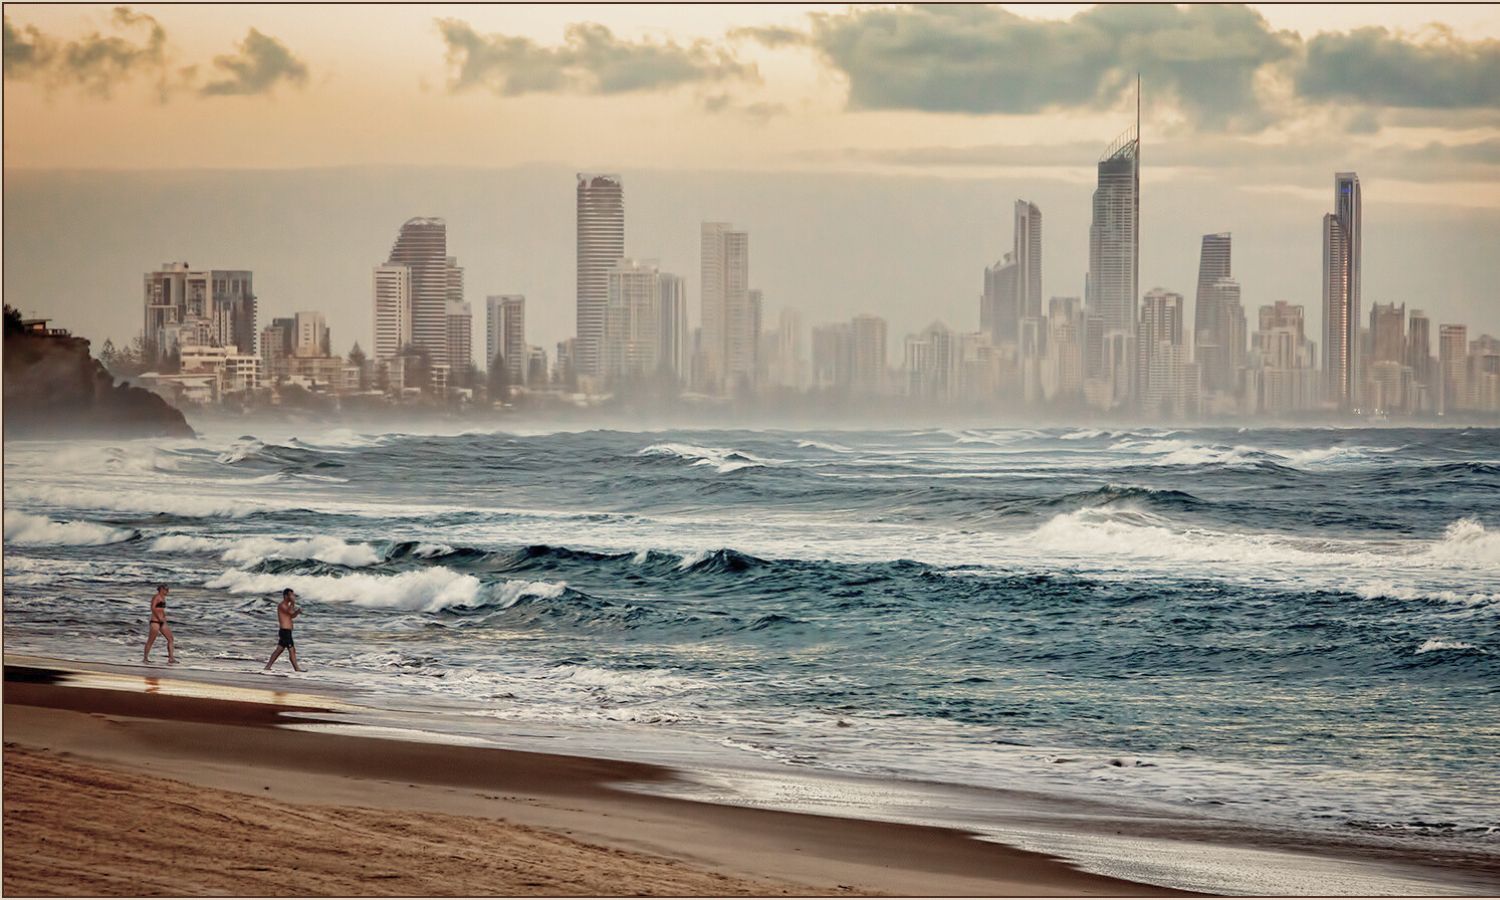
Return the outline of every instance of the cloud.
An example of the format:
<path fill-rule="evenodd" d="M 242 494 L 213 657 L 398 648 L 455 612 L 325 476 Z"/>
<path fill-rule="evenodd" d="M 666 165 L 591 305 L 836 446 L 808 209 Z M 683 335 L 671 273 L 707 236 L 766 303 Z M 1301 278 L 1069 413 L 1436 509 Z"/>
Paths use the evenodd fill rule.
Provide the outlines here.
<path fill-rule="evenodd" d="M 1433 25 L 1426 36 L 1410 36 L 1392 32 L 1383 27 L 1367 27 L 1344 33 L 1320 33 L 1307 43 L 1306 60 L 1297 77 L 1297 88 L 1304 98 L 1329 101 L 1351 101 L 1391 107 L 1445 109 L 1500 108 L 1500 40 L 1466 41 L 1446 26 Z"/>
<path fill-rule="evenodd" d="M 668 90 L 686 84 L 704 84 L 736 79 L 759 80 L 755 65 L 742 63 L 728 50 L 701 39 L 685 46 L 672 41 L 632 41 L 616 37 L 605 25 L 580 22 L 567 27 L 562 45 L 549 48 L 524 37 L 479 34 L 466 21 L 440 18 L 436 23 L 447 47 L 447 61 L 456 70 L 449 89 L 456 92 L 484 86 L 505 97 L 531 93 L 617 94 L 631 92 Z"/>
<path fill-rule="evenodd" d="M 716 93 L 703 97 L 702 106 L 704 111 L 715 114 L 730 113 L 741 115 L 761 125 L 774 117 L 787 114 L 788 109 L 784 104 L 767 102 L 757 102 L 744 104 L 738 103 L 729 93 Z"/>
<path fill-rule="evenodd" d="M 234 95 L 243 96 L 269 93 L 282 80 L 299 87 L 304 86 L 308 78 L 308 67 L 279 41 L 251 28 L 236 54 L 228 54 L 215 57 L 213 63 L 216 68 L 226 73 L 228 77 L 207 83 L 198 91 L 206 96 Z"/>
<path fill-rule="evenodd" d="M 1242 6 L 1125 4 L 1094 7 L 1064 21 L 1028 19 L 996 6 L 925 6 L 812 15 L 811 43 L 827 62 L 849 78 L 849 105 L 856 109 L 905 109 L 942 112 L 1030 114 L 1060 108 L 1108 108 L 1127 96 L 1137 71 L 1144 77 L 1146 103 L 1157 104 L 1170 97 L 1197 126 L 1212 130 L 1262 128 L 1274 115 L 1256 91 L 1256 76 L 1263 68 L 1292 59 L 1298 47 L 1295 34 L 1274 31 L 1257 12 Z"/>
<path fill-rule="evenodd" d="M 236 53 L 217 56 L 212 63 L 223 77 L 197 88 L 197 66 L 174 67 L 165 30 L 155 17 L 123 7 L 113 8 L 109 21 L 113 34 L 95 32 L 68 42 L 49 35 L 34 26 L 15 27 L 8 16 L 4 22 L 4 74 L 7 79 L 36 82 L 48 89 L 75 87 L 103 100 L 111 97 L 116 88 L 140 76 L 152 81 L 163 103 L 180 90 L 194 90 L 201 96 L 244 95 L 266 93 L 283 80 L 299 85 L 307 82 L 308 68 L 279 41 L 252 28 Z"/>
<path fill-rule="evenodd" d="M 160 87 L 166 83 L 165 31 L 153 16 L 133 12 L 127 7 L 115 7 L 109 21 L 114 34 L 103 34 L 97 31 L 73 41 L 62 42 L 29 25 L 17 30 L 7 16 L 4 23 L 4 73 L 7 78 L 39 81 L 49 88 L 76 87 L 101 98 L 108 98 L 118 84 L 143 73 L 155 76 Z"/>
<path fill-rule="evenodd" d="M 731 40 L 752 40 L 771 48 L 805 45 L 810 41 L 809 35 L 796 29 L 778 26 L 767 26 L 763 27 L 738 27 L 730 30 L 727 37 Z"/>

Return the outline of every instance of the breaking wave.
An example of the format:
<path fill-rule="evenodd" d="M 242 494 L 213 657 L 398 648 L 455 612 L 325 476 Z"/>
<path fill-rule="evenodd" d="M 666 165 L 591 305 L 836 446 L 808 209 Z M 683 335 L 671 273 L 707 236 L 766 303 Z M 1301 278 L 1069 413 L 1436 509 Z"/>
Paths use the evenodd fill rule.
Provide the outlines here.
<path fill-rule="evenodd" d="M 96 546 L 122 542 L 139 537 L 139 532 L 132 529 L 115 528 L 84 521 L 55 522 L 47 518 L 18 511 L 5 511 L 4 516 L 4 539 L 6 543 L 27 546 Z"/>

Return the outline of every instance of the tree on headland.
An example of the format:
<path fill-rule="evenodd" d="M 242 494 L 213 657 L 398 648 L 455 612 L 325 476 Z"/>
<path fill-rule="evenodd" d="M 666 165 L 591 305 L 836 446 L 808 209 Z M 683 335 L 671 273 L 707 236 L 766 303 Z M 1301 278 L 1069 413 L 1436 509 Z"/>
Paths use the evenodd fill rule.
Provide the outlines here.
<path fill-rule="evenodd" d="M 497 353 L 490 363 L 488 373 L 488 395 L 491 402 L 508 400 L 509 391 L 509 375 L 503 354 Z"/>
<path fill-rule="evenodd" d="M 402 351 L 402 355 L 406 357 L 405 372 L 405 387 L 417 387 L 425 393 L 431 391 L 431 371 L 430 356 L 426 348 L 418 347 L 412 344 L 407 344 Z"/>

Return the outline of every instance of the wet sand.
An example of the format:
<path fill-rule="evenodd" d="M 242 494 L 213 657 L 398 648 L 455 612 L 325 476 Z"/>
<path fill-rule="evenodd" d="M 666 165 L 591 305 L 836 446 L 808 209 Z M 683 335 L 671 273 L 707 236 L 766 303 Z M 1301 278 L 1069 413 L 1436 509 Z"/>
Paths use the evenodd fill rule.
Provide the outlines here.
<path fill-rule="evenodd" d="M 316 696 L 279 703 L 75 686 L 43 669 L 7 666 L 4 698 L 4 890 L 6 894 L 473 895 L 828 895 L 889 893 L 907 895 L 1163 895 L 1171 891 L 1084 872 L 1057 858 L 980 840 L 961 830 L 722 805 L 625 790 L 620 784 L 670 784 L 676 775 L 662 766 L 542 753 L 374 738 L 282 727 L 321 719 Z"/>

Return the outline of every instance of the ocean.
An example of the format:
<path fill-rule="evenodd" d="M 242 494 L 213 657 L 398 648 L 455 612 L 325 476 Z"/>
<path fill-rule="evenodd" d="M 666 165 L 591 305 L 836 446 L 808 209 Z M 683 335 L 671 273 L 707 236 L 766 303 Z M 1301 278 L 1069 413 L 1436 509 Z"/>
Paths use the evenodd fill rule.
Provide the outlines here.
<path fill-rule="evenodd" d="M 381 434 L 268 426 L 259 436 L 211 430 L 199 440 L 12 442 L 5 446 L 5 651 L 127 664 L 139 658 L 153 585 L 164 580 L 183 668 L 254 673 L 275 644 L 275 599 L 289 586 L 307 606 L 296 632 L 306 681 L 340 687 L 383 709 L 440 712 L 446 730 L 608 752 L 687 747 L 713 763 L 1091 796 L 1235 821 L 1495 854 L 1500 841 L 1500 429 L 933 429 L 810 431 L 691 430 Z"/>

